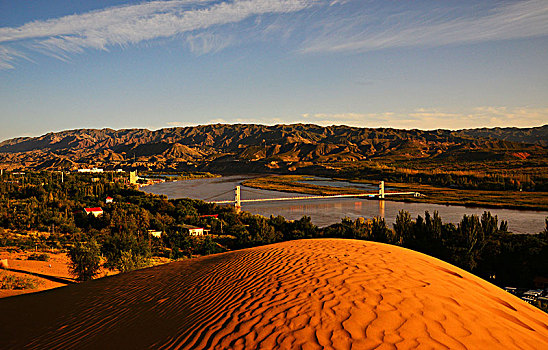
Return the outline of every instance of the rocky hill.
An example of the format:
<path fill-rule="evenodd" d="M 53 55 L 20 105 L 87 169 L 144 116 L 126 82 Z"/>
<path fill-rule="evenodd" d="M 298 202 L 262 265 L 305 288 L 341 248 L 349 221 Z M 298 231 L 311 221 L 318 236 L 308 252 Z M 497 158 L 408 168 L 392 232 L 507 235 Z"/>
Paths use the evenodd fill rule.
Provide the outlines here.
<path fill-rule="evenodd" d="M 548 126 L 528 129 L 483 129 L 452 131 L 446 130 L 403 130 L 382 128 L 376 129 L 341 126 L 322 127 L 317 125 L 301 124 L 267 126 L 263 125 L 243 124 L 229 125 L 217 124 L 178 128 L 169 128 L 152 131 L 144 129 L 80 129 L 51 133 L 38 137 L 15 138 L 0 143 L 0 166 L 9 169 L 25 168 L 38 169 L 73 169 L 85 166 L 96 166 L 105 168 L 128 167 L 156 170 L 174 170 L 253 171 L 293 170 L 315 164 L 383 159 L 400 159 L 445 158 L 471 160 L 537 156 L 544 157 L 547 153 L 545 136 Z"/>
<path fill-rule="evenodd" d="M 517 128 L 513 127 L 509 128 L 486 128 L 462 130 L 461 129 L 460 134 L 465 136 L 489 138 L 524 143 L 540 145 L 544 147 L 548 147 L 548 125 L 530 128 Z"/>

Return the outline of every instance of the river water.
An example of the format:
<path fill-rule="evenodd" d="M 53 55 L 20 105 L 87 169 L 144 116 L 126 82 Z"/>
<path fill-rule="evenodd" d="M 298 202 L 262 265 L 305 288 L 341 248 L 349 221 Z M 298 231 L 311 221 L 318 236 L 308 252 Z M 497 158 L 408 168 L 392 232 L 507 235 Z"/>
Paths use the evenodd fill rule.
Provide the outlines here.
<path fill-rule="evenodd" d="M 433 212 L 438 211 L 444 223 L 449 222 L 458 223 L 464 214 L 469 215 L 473 214 L 480 215 L 485 211 L 490 211 L 492 215 L 497 215 L 499 219 L 508 221 L 510 231 L 516 233 L 540 233 L 544 228 L 548 211 L 527 211 L 508 209 L 474 208 L 424 203 L 411 203 L 397 202 L 386 200 L 350 198 L 283 201 L 248 203 L 242 203 L 242 210 L 267 217 L 281 215 L 290 220 L 300 219 L 304 215 L 311 217 L 313 223 L 321 227 L 330 225 L 338 222 L 345 217 L 355 219 L 359 217 L 370 218 L 377 216 L 384 217 L 387 223 L 391 226 L 400 210 L 407 210 L 414 219 L 419 215 L 424 216 L 425 211 Z M 256 189 L 242 186 L 241 182 L 252 177 L 247 175 L 243 175 L 160 183 L 142 188 L 143 192 L 167 195 L 169 199 L 184 198 L 190 198 L 211 201 L 234 200 L 234 186 L 241 185 L 241 199 L 248 199 L 308 196 L 304 194 L 281 192 Z M 314 180 L 317 184 L 347 187 L 350 183 L 339 181 L 330 183 L 320 178 Z M 377 187 L 370 187 L 367 192 L 377 192 Z"/>

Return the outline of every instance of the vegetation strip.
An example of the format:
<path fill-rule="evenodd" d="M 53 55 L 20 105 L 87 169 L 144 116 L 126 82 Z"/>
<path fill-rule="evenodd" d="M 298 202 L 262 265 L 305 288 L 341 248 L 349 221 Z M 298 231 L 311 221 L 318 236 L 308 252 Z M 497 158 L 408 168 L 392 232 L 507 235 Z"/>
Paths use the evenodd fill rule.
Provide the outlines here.
<path fill-rule="evenodd" d="M 386 200 L 398 201 L 428 203 L 450 205 L 462 205 L 472 207 L 498 208 L 532 210 L 548 210 L 548 192 L 493 191 L 469 190 L 450 188 L 437 187 L 430 185 L 386 182 L 385 186 L 395 188 L 402 191 L 417 191 L 424 195 L 420 197 L 390 197 Z M 268 190 L 309 194 L 314 195 L 324 195 L 347 194 L 368 192 L 375 193 L 375 190 L 361 190 L 357 188 L 346 188 L 308 184 L 299 182 L 311 177 L 304 175 L 274 175 L 245 180 L 242 185 L 254 188 Z M 378 181 L 359 180 L 353 179 L 335 178 L 335 180 L 348 181 L 357 183 L 378 184 Z"/>
<path fill-rule="evenodd" d="M 68 252 L 72 262 L 71 271 L 78 280 L 96 278 L 99 267 L 113 269 L 122 272 L 149 266 L 153 258 L 168 261 L 290 240 L 308 238 L 346 238 L 377 241 L 402 246 L 434 256 L 465 269 L 497 285 L 527 288 L 533 287 L 535 277 L 548 277 L 548 219 L 544 231 L 538 234 L 516 235 L 508 232 L 508 224 L 487 212 L 480 217 L 466 214 L 458 224 L 444 223 L 436 211 L 413 219 L 404 211 L 399 213 L 391 229 L 382 218 L 349 220 L 344 218 L 340 223 L 323 228 L 316 227 L 307 216 L 291 222 L 280 216 L 267 218 L 245 212 L 239 213 L 231 206 L 221 206 L 197 200 L 185 199 L 168 200 L 165 196 L 147 194 L 130 185 L 125 174 L 67 174 L 63 177 L 51 172 L 26 173 L 20 183 L 12 180 L 23 176 L 5 172 L 1 175 L 0 190 L 0 245 L 9 249 L 32 251 L 30 259 L 47 260 L 47 256 L 38 252 L 56 250 Z M 83 208 L 98 208 L 97 215 L 85 212 Z M 104 203 L 108 196 L 113 202 Z M 201 232 L 197 236 L 190 232 Z M 202 235 L 204 229 L 209 231 Z"/>

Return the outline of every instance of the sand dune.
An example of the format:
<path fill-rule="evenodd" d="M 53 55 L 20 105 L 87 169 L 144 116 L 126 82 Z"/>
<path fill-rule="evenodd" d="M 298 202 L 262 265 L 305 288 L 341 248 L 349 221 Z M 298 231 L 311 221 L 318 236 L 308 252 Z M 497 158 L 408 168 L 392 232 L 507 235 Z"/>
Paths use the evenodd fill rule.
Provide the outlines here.
<path fill-rule="evenodd" d="M 34 294 L 0 299 L 0 348 L 48 348 L 103 348 L 208 349 L 212 348 L 357 349 L 431 348 L 440 349 L 548 349 L 548 315 L 498 288 L 458 268 L 422 254 L 393 246 L 363 241 L 326 239 L 293 241 L 178 262 Z"/>

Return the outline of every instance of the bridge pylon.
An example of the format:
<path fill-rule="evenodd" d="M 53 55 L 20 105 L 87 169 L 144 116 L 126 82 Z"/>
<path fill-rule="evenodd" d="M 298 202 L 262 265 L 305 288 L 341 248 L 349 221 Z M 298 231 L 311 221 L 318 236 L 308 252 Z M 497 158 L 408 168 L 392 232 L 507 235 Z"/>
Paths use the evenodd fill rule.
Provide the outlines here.
<path fill-rule="evenodd" d="M 240 190 L 240 186 L 236 186 L 235 191 L 235 198 L 234 202 L 235 204 L 235 208 L 237 212 L 240 212 L 241 208 L 241 201 Z"/>
<path fill-rule="evenodd" d="M 379 186 L 379 197 L 380 199 L 384 199 L 385 198 L 384 181 L 380 181 Z"/>

